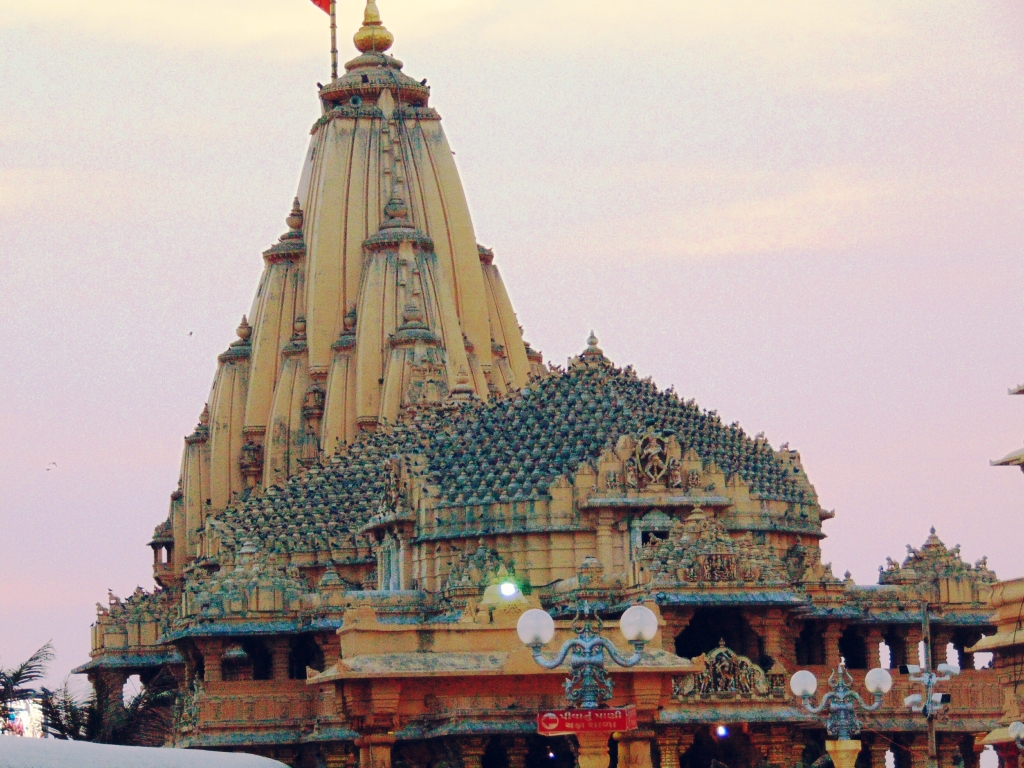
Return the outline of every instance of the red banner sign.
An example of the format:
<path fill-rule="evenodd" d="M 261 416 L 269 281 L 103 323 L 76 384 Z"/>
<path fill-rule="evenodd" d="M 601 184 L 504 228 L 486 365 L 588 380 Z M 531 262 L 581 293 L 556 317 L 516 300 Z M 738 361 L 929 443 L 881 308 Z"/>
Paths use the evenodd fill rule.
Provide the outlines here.
<path fill-rule="evenodd" d="M 578 709 L 543 712 L 537 716 L 538 732 L 541 735 L 565 735 L 583 732 L 617 732 L 629 731 L 637 728 L 637 720 L 635 708 L 626 706 L 626 708 L 586 709 Z"/>

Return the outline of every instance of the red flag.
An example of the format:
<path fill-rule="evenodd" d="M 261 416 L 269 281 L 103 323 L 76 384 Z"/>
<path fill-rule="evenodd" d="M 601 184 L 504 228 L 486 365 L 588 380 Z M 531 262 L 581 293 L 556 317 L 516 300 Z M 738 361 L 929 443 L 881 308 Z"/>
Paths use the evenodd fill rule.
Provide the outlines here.
<path fill-rule="evenodd" d="M 311 0 L 314 4 L 326 13 L 330 13 L 330 0 Z"/>

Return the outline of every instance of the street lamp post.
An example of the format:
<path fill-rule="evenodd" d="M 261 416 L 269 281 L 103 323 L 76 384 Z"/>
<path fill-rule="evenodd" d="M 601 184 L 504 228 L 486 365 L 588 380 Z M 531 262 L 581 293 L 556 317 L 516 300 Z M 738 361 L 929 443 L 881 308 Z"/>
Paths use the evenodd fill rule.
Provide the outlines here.
<path fill-rule="evenodd" d="M 553 639 L 555 631 L 553 619 L 547 612 L 539 609 L 528 610 L 518 619 L 517 630 L 520 640 L 531 649 L 534 660 L 544 669 L 555 669 L 569 658 L 571 675 L 564 682 L 566 699 L 570 707 L 583 713 L 618 712 L 618 710 L 602 710 L 602 706 L 612 698 L 612 682 L 605 668 L 605 653 L 619 666 L 630 667 L 639 664 L 645 644 L 653 639 L 658 629 L 657 615 L 645 606 L 635 604 L 624 612 L 619 623 L 620 629 L 635 651 L 628 657 L 622 656 L 611 642 L 600 635 L 603 624 L 591 605 L 585 601 L 578 606 L 572 627 L 577 636 L 566 641 L 554 657 L 549 659 L 542 656 L 541 649 Z M 608 742 L 609 732 L 597 729 L 592 732 L 579 731 L 575 733 L 579 749 L 577 757 L 579 768 L 606 768 L 609 764 Z"/>
<path fill-rule="evenodd" d="M 863 699 L 852 687 L 853 680 L 843 662 L 830 676 L 828 682 L 831 690 L 825 694 L 816 706 L 811 699 L 819 684 L 811 671 L 801 670 L 793 675 L 790 682 L 791 691 L 801 698 L 806 711 L 816 714 L 827 708 L 826 731 L 833 738 L 826 742 L 826 748 L 837 768 L 854 768 L 861 746 L 859 739 L 853 738 L 860 733 L 861 725 L 856 713 L 858 707 L 865 711 L 876 711 L 881 705 L 883 696 L 892 687 L 892 679 L 888 671 L 878 668 L 870 670 L 865 677 L 865 686 L 874 697 L 872 704 L 865 703 Z"/>
<path fill-rule="evenodd" d="M 943 662 L 932 668 L 931 638 L 928 606 L 925 602 L 922 607 L 922 631 L 924 650 L 924 665 L 901 665 L 899 671 L 908 676 L 909 681 L 923 684 L 925 690 L 924 694 L 912 694 L 904 699 L 904 704 L 913 711 L 924 714 L 927 721 L 928 753 L 928 768 L 938 768 L 935 718 L 945 705 L 950 702 L 950 695 L 946 693 L 938 693 L 934 691 L 936 684 L 947 681 L 960 673 L 959 667 Z"/>
<path fill-rule="evenodd" d="M 554 636 L 554 621 L 547 612 L 539 609 L 532 609 L 523 613 L 517 624 L 517 632 L 523 643 L 531 648 L 534 660 L 545 669 L 555 669 L 569 657 L 571 675 L 565 682 L 566 699 L 570 707 L 585 709 L 596 709 L 612 698 L 612 682 L 605 668 L 605 653 L 619 666 L 633 667 L 641 660 L 643 648 L 656 634 L 658 626 L 657 617 L 649 608 L 637 604 L 626 610 L 620 620 L 620 629 L 635 651 L 630 657 L 623 657 L 611 642 L 599 634 L 604 625 L 589 603 L 585 601 L 580 605 L 572 625 L 577 637 L 567 640 L 555 656 L 549 660 L 542 655 L 541 650 Z"/>

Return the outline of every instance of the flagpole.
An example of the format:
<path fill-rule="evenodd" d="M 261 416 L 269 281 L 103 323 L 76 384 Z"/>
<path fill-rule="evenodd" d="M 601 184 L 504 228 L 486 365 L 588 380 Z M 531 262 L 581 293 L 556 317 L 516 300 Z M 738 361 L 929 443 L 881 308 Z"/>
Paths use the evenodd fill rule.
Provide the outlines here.
<path fill-rule="evenodd" d="M 337 79 L 338 75 L 338 55 L 336 35 L 336 0 L 330 0 L 329 8 L 330 22 L 331 52 L 331 74 L 332 80 Z"/>

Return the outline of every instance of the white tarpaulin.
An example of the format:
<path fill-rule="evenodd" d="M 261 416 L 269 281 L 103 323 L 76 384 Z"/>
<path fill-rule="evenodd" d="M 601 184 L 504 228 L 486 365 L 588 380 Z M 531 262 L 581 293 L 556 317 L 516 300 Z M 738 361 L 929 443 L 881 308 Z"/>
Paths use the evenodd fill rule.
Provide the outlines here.
<path fill-rule="evenodd" d="M 0 736 L 0 768 L 287 768 L 279 761 L 252 755 L 209 751 L 115 746 L 76 741 Z"/>

